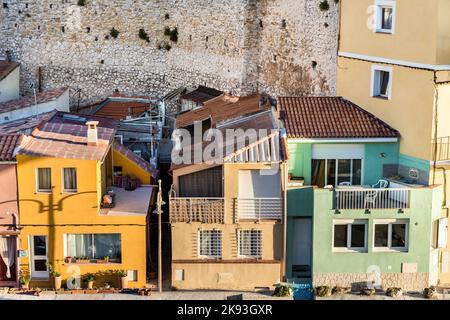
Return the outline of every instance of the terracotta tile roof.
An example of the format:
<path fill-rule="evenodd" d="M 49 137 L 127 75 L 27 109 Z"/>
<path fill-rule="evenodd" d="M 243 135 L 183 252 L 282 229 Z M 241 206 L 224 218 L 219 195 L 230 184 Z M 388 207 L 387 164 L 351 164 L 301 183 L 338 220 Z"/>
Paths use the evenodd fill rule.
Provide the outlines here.
<path fill-rule="evenodd" d="M 106 154 L 109 146 L 113 139 L 118 122 L 111 119 L 101 117 L 81 115 L 62 112 L 57 112 L 54 116 L 40 124 L 33 132 L 31 136 L 25 137 L 18 154 L 33 156 L 67 158 L 86 160 L 102 160 Z M 87 121 L 100 121 L 97 127 L 98 135 L 98 146 L 87 146 Z"/>
<path fill-rule="evenodd" d="M 214 98 L 219 96 L 223 94 L 223 92 L 212 88 L 209 88 L 204 86 L 200 86 L 195 90 L 185 94 L 180 97 L 181 99 L 193 101 L 197 103 L 203 103 Z"/>
<path fill-rule="evenodd" d="M 15 152 L 16 148 L 20 145 L 22 135 L 0 135 L 0 161 L 14 161 L 15 159 Z"/>
<path fill-rule="evenodd" d="M 384 122 L 355 104 L 341 97 L 279 97 L 277 100 L 277 106 L 286 128 L 288 138 L 374 138 L 399 137 L 399 132 L 394 129 Z"/>
<path fill-rule="evenodd" d="M 270 108 L 270 105 L 267 103 L 260 107 L 260 95 L 255 95 L 243 97 L 234 97 L 223 95 L 207 102 L 201 107 L 179 115 L 176 119 L 176 127 L 179 128 L 190 126 L 196 121 L 202 121 L 211 118 L 212 124 L 213 127 L 223 121 L 234 119 L 253 113 Z"/>
<path fill-rule="evenodd" d="M 0 103 L 0 113 L 8 112 L 28 107 L 35 105 L 35 95 L 30 95 L 32 96 L 28 96 L 15 100 L 8 101 L 6 102 Z M 37 104 L 46 103 L 55 100 L 61 96 L 65 92 L 69 89 L 66 88 L 58 88 L 39 93 L 36 94 Z"/>
<path fill-rule="evenodd" d="M 250 144 L 252 142 L 258 141 L 265 138 L 264 136 L 259 136 L 259 129 L 267 129 L 267 135 L 273 134 L 277 128 L 276 122 L 271 111 L 261 112 L 242 119 L 237 121 L 234 121 L 229 123 L 225 122 L 217 128 L 221 131 L 224 138 L 221 155 L 213 153 L 210 161 L 219 162 L 223 159 L 227 158 L 243 149 L 247 148 Z M 241 129 L 245 131 L 249 129 L 256 129 L 252 132 L 247 132 L 247 135 L 243 136 L 239 136 L 235 139 L 230 140 L 226 139 L 226 129 Z M 199 147 L 202 151 L 202 155 L 206 147 L 212 143 L 208 141 L 203 141 L 196 144 L 192 141 L 190 149 L 191 154 L 190 159 L 194 162 L 194 154 Z M 195 163 L 183 163 L 181 164 L 172 164 L 171 170 L 175 170 L 197 164 Z M 285 151 L 280 147 L 280 158 L 285 159 Z M 183 148 L 180 152 L 180 157 L 183 157 Z"/>
<path fill-rule="evenodd" d="M 44 122 L 47 121 L 55 115 L 57 112 L 56 110 L 50 112 L 44 113 L 37 116 L 32 116 L 25 118 L 23 118 L 12 121 L 6 123 L 0 124 L 0 134 L 21 134 L 30 135 L 34 129 Z"/>
<path fill-rule="evenodd" d="M 1 60 L 0 61 L 0 81 L 7 77 L 10 73 L 14 71 L 20 64 L 16 62 Z"/>
<path fill-rule="evenodd" d="M 140 115 L 146 111 L 150 109 L 150 104 L 146 102 L 137 101 L 117 100 L 109 100 L 109 99 L 101 105 L 94 114 L 100 116 L 102 116 L 120 120 L 126 119 L 127 116 L 130 115 L 135 117 Z"/>
<path fill-rule="evenodd" d="M 155 178 L 157 177 L 157 170 L 148 162 L 141 158 L 131 150 L 122 144 L 121 144 L 116 141 L 114 143 L 114 149 L 119 152 L 138 166 L 144 170 L 149 173 Z"/>

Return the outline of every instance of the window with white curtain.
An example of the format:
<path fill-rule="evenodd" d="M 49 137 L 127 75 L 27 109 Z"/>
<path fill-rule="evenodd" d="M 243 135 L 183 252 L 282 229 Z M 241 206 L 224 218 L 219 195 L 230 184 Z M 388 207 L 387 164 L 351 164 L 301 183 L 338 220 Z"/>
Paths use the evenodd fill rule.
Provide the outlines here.
<path fill-rule="evenodd" d="M 121 262 L 121 234 L 68 234 L 65 236 L 66 242 L 66 257 L 71 257 L 93 259 L 104 259 L 105 257 L 109 257 L 109 261 L 114 262 Z"/>
<path fill-rule="evenodd" d="M 243 258 L 262 259 L 262 230 L 238 230 L 238 257 Z"/>
<path fill-rule="evenodd" d="M 380 33 L 394 33 L 395 21 L 396 2 L 392 0 L 375 0 L 375 22 L 374 31 Z"/>
<path fill-rule="evenodd" d="M 36 183 L 37 185 L 37 192 L 50 192 L 52 191 L 51 172 L 51 168 L 38 168 L 37 171 Z"/>
<path fill-rule="evenodd" d="M 198 235 L 199 257 L 203 258 L 214 259 L 220 259 L 222 256 L 222 232 L 219 230 L 199 230 Z"/>
<path fill-rule="evenodd" d="M 63 168 L 63 191 L 66 192 L 76 192 L 77 190 L 77 172 L 76 168 Z"/>

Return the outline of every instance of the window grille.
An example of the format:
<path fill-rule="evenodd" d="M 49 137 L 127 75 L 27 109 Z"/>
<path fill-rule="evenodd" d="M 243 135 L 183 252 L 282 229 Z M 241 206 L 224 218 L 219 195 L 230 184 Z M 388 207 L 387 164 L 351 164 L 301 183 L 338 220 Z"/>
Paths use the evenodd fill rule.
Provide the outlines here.
<path fill-rule="evenodd" d="M 219 230 L 199 230 L 199 236 L 198 234 L 199 242 L 199 256 L 204 258 L 217 259 L 222 258 L 222 232 Z"/>
<path fill-rule="evenodd" d="M 247 258 L 262 259 L 262 230 L 238 230 L 238 256 L 242 258 Z"/>

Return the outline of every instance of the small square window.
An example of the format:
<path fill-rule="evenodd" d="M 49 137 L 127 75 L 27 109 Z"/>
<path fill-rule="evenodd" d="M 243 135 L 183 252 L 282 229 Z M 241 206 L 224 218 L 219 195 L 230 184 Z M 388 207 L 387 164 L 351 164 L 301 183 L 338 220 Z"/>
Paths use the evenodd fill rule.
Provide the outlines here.
<path fill-rule="evenodd" d="M 337 220 L 339 221 L 335 221 L 334 227 L 333 244 L 334 251 L 341 252 L 364 252 L 367 248 L 367 220 L 353 220 L 346 222 Z"/>
<path fill-rule="evenodd" d="M 77 173 L 76 168 L 63 168 L 63 191 L 66 192 L 76 192 L 77 190 Z"/>
<path fill-rule="evenodd" d="M 395 1 L 391 0 L 375 0 L 375 20 L 374 31 L 378 33 L 394 33 L 395 19 L 395 9 L 396 5 Z"/>
<path fill-rule="evenodd" d="M 374 66 L 372 68 L 372 81 L 371 96 L 386 99 L 391 99 L 392 79 L 392 68 L 388 67 Z"/>
<path fill-rule="evenodd" d="M 394 220 L 392 221 L 376 221 L 374 224 L 374 251 L 407 251 L 408 241 L 408 220 Z"/>

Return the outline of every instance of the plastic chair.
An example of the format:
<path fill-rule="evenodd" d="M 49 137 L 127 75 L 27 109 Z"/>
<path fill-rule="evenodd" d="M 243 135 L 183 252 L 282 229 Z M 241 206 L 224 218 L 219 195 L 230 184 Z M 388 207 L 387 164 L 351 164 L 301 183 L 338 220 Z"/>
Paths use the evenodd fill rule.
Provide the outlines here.
<path fill-rule="evenodd" d="M 347 181 L 346 181 L 339 183 L 339 186 L 352 186 L 352 183 Z"/>
<path fill-rule="evenodd" d="M 384 180 L 385 179 L 380 179 L 376 184 L 372 185 L 372 188 L 383 189 L 387 188 L 389 184 L 388 181 Z"/>

